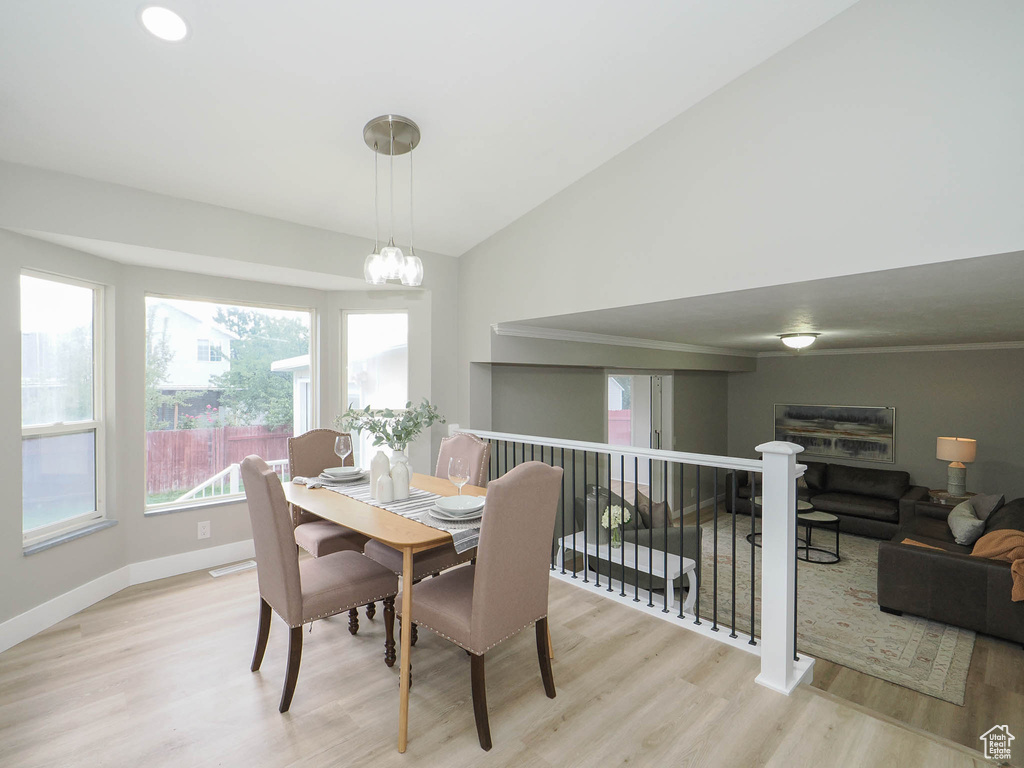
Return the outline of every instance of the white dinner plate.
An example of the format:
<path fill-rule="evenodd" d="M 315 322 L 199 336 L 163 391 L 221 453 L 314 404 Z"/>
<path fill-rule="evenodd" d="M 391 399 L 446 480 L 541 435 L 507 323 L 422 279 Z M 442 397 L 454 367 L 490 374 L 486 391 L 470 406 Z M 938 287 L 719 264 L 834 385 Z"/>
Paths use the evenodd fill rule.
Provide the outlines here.
<path fill-rule="evenodd" d="M 482 516 L 483 512 L 482 508 L 474 512 L 460 515 L 452 515 L 439 508 L 436 505 L 428 510 L 429 514 L 441 520 L 453 522 L 469 522 L 479 520 Z"/>
<path fill-rule="evenodd" d="M 447 513 L 454 516 L 461 516 L 481 510 L 485 502 L 485 497 L 463 496 L 450 496 L 437 498 L 436 504 L 438 508 Z"/>
<path fill-rule="evenodd" d="M 351 475 L 362 474 L 364 470 L 358 467 L 350 466 L 323 469 L 323 474 L 338 477 L 343 477 Z"/>
<path fill-rule="evenodd" d="M 331 475 L 325 473 L 320 475 L 318 479 L 319 481 L 333 484 L 357 482 L 366 478 L 366 471 L 360 471 L 357 473 L 347 473 L 343 476 Z"/>

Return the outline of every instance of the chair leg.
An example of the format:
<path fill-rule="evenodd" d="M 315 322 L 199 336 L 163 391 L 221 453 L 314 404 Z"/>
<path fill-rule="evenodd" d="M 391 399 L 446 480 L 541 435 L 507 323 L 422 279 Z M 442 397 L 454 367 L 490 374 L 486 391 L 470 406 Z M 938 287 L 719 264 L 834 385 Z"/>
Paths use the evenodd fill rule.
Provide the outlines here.
<path fill-rule="evenodd" d="M 261 596 L 258 624 L 257 638 L 254 653 L 251 664 L 251 672 L 259 671 L 267 645 L 269 635 L 271 619 L 271 607 Z"/>
<path fill-rule="evenodd" d="M 411 646 L 415 646 L 417 642 L 418 638 L 418 628 L 416 623 L 412 623 L 411 628 Z"/>
<path fill-rule="evenodd" d="M 471 672 L 473 707 L 480 746 L 486 751 L 491 749 L 492 745 L 489 728 L 486 697 L 484 670 L 484 655 L 471 655 Z"/>
<path fill-rule="evenodd" d="M 394 597 L 388 597 L 383 599 L 383 613 L 385 629 L 385 648 L 384 661 L 387 667 L 393 667 L 396 660 L 396 647 L 394 630 L 395 618 L 395 612 Z"/>
<path fill-rule="evenodd" d="M 546 617 L 536 622 L 536 635 L 538 656 L 542 678 L 546 694 L 548 698 L 555 698 L 556 694 L 553 678 L 549 649 L 548 622 Z"/>
<path fill-rule="evenodd" d="M 287 665 L 285 682 L 279 709 L 281 713 L 288 711 L 293 695 L 298 675 L 301 658 L 302 644 L 302 626 L 291 628 L 289 639 L 289 655 Z"/>
<path fill-rule="evenodd" d="M 375 617 L 376 613 L 376 606 L 375 602 L 371 602 L 366 605 L 365 610 L 367 619 L 371 620 Z"/>
<path fill-rule="evenodd" d="M 349 610 L 349 630 L 352 635 L 356 635 L 359 628 L 359 623 L 358 608 L 353 608 Z"/>

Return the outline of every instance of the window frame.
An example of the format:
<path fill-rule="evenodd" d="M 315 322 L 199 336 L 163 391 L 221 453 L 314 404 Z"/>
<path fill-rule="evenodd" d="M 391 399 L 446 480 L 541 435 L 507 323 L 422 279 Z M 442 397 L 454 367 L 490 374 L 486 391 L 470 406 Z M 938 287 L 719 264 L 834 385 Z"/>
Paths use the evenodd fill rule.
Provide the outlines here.
<path fill-rule="evenodd" d="M 97 283 L 31 269 L 21 269 L 20 275 L 42 280 L 88 289 L 93 292 L 93 316 L 92 320 L 93 350 L 93 418 L 88 420 L 21 426 L 22 445 L 27 438 L 93 433 L 95 444 L 94 465 L 96 507 L 93 511 L 25 531 L 22 519 L 22 547 L 29 547 L 92 525 L 106 519 L 107 498 L 106 493 L 106 471 L 105 364 L 105 286 Z M 21 298 L 19 287 L 19 315 Z"/>
<path fill-rule="evenodd" d="M 317 426 L 320 412 L 319 391 L 320 350 L 319 337 L 319 313 L 315 306 L 290 305 L 271 302 L 258 302 L 222 297 L 198 296 L 179 293 L 165 293 L 146 291 L 143 297 L 144 306 L 149 299 L 197 302 L 225 306 L 243 307 L 259 310 L 277 310 L 308 313 L 310 319 L 309 340 L 310 367 L 309 404 L 308 418 L 311 430 Z M 196 499 L 183 502 L 170 501 L 157 504 L 148 503 L 147 483 L 149 458 L 146 439 L 147 431 L 142 429 L 143 477 L 142 492 L 143 515 L 147 517 L 194 509 L 238 504 L 245 501 L 244 492 Z M 233 356 L 224 354 L 222 345 L 217 345 L 221 350 L 221 360 L 216 362 L 230 361 Z M 145 351 L 149 345 L 146 337 L 142 364 L 145 369 Z M 214 343 L 210 340 L 211 350 Z"/>

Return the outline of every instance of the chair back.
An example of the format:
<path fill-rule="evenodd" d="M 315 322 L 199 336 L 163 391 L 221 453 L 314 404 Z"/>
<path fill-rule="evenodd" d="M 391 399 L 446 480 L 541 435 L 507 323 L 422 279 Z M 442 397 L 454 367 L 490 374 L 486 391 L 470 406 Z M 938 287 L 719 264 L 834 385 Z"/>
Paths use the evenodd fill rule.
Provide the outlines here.
<path fill-rule="evenodd" d="M 254 541 L 260 595 L 291 627 L 301 624 L 302 602 L 297 548 L 294 537 L 293 527 L 280 478 L 260 456 L 250 455 L 241 462 L 241 474 L 245 489 Z"/>
<path fill-rule="evenodd" d="M 317 477 L 324 469 L 339 466 L 340 460 L 334 451 L 335 439 L 344 433 L 332 429 L 318 428 L 288 439 L 289 477 Z M 295 525 L 318 520 L 317 517 L 296 509 L 293 512 Z M 342 466 L 354 466 L 354 453 L 345 458 Z"/>
<path fill-rule="evenodd" d="M 488 468 L 490 457 L 490 444 L 486 441 L 466 433 L 460 433 L 441 440 L 435 473 L 436 477 L 447 478 L 450 457 L 461 457 L 467 461 L 470 471 L 469 484 L 480 487 L 487 486 Z"/>
<path fill-rule="evenodd" d="M 549 574 L 555 518 L 562 485 L 563 469 L 531 460 L 516 467 L 489 485 L 478 545 L 472 604 L 471 635 L 475 647 L 488 648 L 532 622 L 547 615 Z"/>

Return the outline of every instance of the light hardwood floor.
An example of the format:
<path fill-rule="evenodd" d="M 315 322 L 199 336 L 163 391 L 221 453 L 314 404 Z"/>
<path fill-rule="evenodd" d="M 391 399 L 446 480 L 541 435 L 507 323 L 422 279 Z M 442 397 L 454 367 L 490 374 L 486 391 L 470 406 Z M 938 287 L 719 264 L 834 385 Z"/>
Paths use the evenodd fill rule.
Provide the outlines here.
<path fill-rule="evenodd" d="M 284 670 L 287 632 L 276 618 L 261 673 L 248 672 L 257 618 L 256 576 L 253 571 L 214 579 L 202 571 L 127 589 L 0 655 L 0 766 L 399 766 L 580 766 L 628 764 L 643 766 L 982 766 L 980 755 L 890 723 L 825 692 L 804 685 L 788 698 L 754 684 L 758 659 L 609 600 L 589 590 L 552 581 L 550 608 L 557 699 L 544 697 L 532 630 L 504 643 L 488 655 L 487 682 L 494 750 L 484 754 L 477 744 L 470 694 L 469 661 L 464 652 L 424 630 L 414 651 L 409 752 L 397 754 L 398 670 L 384 667 L 381 612 L 351 637 L 345 616 L 317 622 L 304 644 L 302 666 L 291 711 L 282 716 L 277 710 Z"/>

